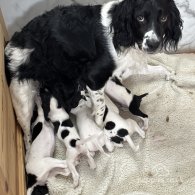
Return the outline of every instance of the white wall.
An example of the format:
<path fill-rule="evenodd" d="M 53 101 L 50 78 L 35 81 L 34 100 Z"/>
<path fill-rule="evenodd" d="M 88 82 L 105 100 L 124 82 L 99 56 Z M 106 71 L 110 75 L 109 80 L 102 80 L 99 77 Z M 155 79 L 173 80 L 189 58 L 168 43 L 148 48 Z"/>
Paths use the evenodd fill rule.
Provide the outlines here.
<path fill-rule="evenodd" d="M 5 22 L 7 26 L 8 32 L 10 36 L 16 31 L 20 30 L 25 24 L 31 20 L 31 19 L 47 10 L 49 10 L 54 7 L 58 5 L 68 5 L 72 3 L 93 4 L 94 4 L 106 2 L 109 0 L 0 0 L 0 5 L 4 16 Z"/>

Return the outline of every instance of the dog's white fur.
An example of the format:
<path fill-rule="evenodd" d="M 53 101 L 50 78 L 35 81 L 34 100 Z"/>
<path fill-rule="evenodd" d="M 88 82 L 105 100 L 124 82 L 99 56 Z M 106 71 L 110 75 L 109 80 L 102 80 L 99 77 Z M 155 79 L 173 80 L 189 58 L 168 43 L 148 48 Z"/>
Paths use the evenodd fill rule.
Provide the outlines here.
<path fill-rule="evenodd" d="M 38 122 L 42 123 L 42 130 L 32 143 L 27 160 L 26 166 L 26 170 L 27 174 L 31 174 L 35 176 L 36 176 L 36 183 L 31 186 L 31 187 L 27 189 L 27 195 L 31 195 L 31 194 L 33 190 L 36 185 L 45 185 L 45 184 L 50 176 L 54 176 L 58 174 L 65 175 L 63 176 L 67 176 L 71 173 L 67 167 L 67 165 L 66 160 L 62 160 L 56 159 L 52 157 L 53 155 L 55 144 L 55 140 L 54 131 L 51 125 L 47 122 L 45 120 L 40 100 L 37 99 L 36 104 L 37 102 L 38 110 L 38 116 L 36 120 L 32 125 L 32 129 Z"/>
<path fill-rule="evenodd" d="M 17 70 L 20 66 L 22 64 L 28 61 L 31 53 L 32 53 L 34 49 L 28 49 L 24 48 L 24 49 L 12 46 L 11 43 L 8 43 L 7 47 L 6 45 L 5 53 L 8 57 L 9 55 L 9 61 L 10 59 L 9 66 L 10 70 L 14 72 L 17 72 Z"/>
<path fill-rule="evenodd" d="M 17 119 L 19 123 L 24 131 L 24 139 L 26 151 L 26 154 L 25 159 L 27 159 L 29 154 L 31 138 L 30 133 L 30 122 L 32 115 L 34 106 L 35 96 L 37 93 L 37 83 L 34 81 L 27 81 L 19 82 L 16 78 L 12 79 L 10 86 L 10 90 L 12 99 L 12 101 L 16 114 Z"/>

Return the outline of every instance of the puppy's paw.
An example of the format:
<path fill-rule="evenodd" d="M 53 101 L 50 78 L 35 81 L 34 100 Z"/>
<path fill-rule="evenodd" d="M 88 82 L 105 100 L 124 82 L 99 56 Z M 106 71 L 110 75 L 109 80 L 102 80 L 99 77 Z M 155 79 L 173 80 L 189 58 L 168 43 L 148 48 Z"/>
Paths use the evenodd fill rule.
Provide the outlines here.
<path fill-rule="evenodd" d="M 79 175 L 75 176 L 73 176 L 73 182 L 74 188 L 77 188 L 79 185 Z"/>
<path fill-rule="evenodd" d="M 134 152 L 140 151 L 139 150 L 140 148 L 138 144 L 134 149 L 133 147 Z"/>
<path fill-rule="evenodd" d="M 143 131 L 140 131 L 140 135 L 144 140 L 146 136 L 146 133 Z"/>

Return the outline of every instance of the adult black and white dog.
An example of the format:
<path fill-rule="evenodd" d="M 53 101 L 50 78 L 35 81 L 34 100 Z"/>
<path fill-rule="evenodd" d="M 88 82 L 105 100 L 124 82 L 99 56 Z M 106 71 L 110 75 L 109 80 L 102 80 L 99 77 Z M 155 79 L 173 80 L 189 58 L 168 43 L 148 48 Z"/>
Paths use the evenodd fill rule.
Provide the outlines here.
<path fill-rule="evenodd" d="M 95 120 L 101 126 L 105 110 L 104 91 L 105 84 L 120 64 L 119 59 L 127 48 L 131 48 L 136 46 L 146 52 L 151 53 L 161 49 L 177 48 L 178 41 L 181 37 L 181 33 L 182 21 L 178 10 L 173 0 L 119 0 L 107 3 L 103 5 L 87 6 L 75 5 L 62 7 L 58 7 L 42 15 L 37 17 L 27 24 L 20 32 L 16 32 L 6 47 L 5 51 L 7 74 L 12 98 L 18 121 L 25 132 L 26 146 L 28 151 L 30 138 L 30 121 L 34 106 L 34 97 L 39 91 L 40 86 L 47 88 L 54 97 L 59 101 L 60 104 L 68 113 L 72 108 L 77 106 L 80 99 L 82 97 L 80 92 L 87 87 L 90 92 L 94 106 Z M 95 96 L 98 95 L 98 100 Z"/>

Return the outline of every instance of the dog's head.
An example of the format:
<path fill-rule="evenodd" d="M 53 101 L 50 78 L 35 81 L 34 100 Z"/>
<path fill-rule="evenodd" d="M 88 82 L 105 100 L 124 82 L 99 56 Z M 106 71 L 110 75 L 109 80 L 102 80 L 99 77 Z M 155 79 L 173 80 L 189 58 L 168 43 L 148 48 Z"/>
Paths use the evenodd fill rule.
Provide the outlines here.
<path fill-rule="evenodd" d="M 174 0 L 121 0 L 121 2 L 113 7 L 110 11 L 112 17 L 111 28 L 114 32 L 113 41 L 114 45 L 117 50 L 120 50 L 121 47 L 125 47 L 125 48 L 133 46 L 138 45 L 140 49 L 149 53 L 155 52 L 163 48 L 166 50 L 172 49 L 176 50 L 177 46 L 182 34 L 182 22 L 179 11 L 175 4 Z"/>

